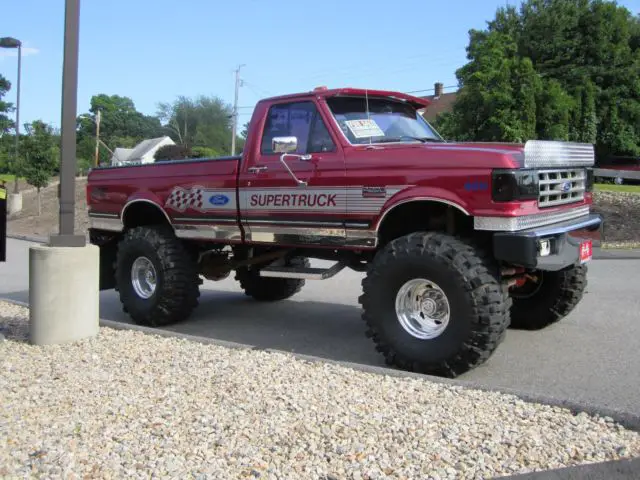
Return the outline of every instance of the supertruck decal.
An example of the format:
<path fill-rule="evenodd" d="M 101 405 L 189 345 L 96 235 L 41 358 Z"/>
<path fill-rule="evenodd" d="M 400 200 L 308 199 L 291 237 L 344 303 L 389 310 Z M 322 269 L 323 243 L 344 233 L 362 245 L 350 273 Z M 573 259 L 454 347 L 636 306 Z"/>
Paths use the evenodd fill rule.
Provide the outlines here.
<path fill-rule="evenodd" d="M 375 215 L 380 213 L 388 200 L 401 191 L 410 187 L 410 185 L 373 187 L 377 193 L 371 196 L 368 186 L 359 185 L 340 188 L 323 187 L 285 188 L 278 187 L 270 188 L 242 189 L 240 195 L 241 207 L 250 214 L 254 212 L 271 212 L 317 214 L 328 213 L 363 214 Z"/>
<path fill-rule="evenodd" d="M 379 214 L 388 200 L 401 191 L 411 187 L 411 185 L 389 186 L 374 186 L 361 185 L 341 188 L 327 187 L 284 188 L 280 187 L 266 188 L 243 188 L 240 192 L 240 208 L 250 214 L 256 212 L 311 213 L 319 214 L 328 213 L 368 214 L 372 215 Z M 174 187 L 165 201 L 165 208 L 182 213 L 189 209 L 201 212 L 231 212 L 237 210 L 235 189 L 211 188 L 194 186 L 189 188 L 181 187 Z"/>

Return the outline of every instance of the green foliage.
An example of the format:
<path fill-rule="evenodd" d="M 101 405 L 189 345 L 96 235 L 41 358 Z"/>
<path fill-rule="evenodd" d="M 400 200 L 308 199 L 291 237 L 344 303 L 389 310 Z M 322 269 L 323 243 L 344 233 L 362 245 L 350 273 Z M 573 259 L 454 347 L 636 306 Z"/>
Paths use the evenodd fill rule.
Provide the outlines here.
<path fill-rule="evenodd" d="M 438 118 L 437 125 L 444 135 L 461 140 L 474 140 L 522 142 L 536 134 L 536 98 L 541 88 L 541 80 L 536 73 L 530 59 L 517 57 L 515 41 L 509 36 L 498 32 L 472 31 L 468 54 L 471 61 L 457 72 L 459 79 L 464 82 L 464 86 L 460 91 L 452 114 Z"/>
<path fill-rule="evenodd" d="M 24 136 L 21 142 L 21 148 L 22 154 L 18 170 L 22 177 L 23 175 L 27 182 L 37 188 L 37 201 L 38 215 L 41 215 L 41 204 L 40 189 L 47 186 L 52 176 L 59 170 L 60 160 L 60 153 L 58 145 L 57 136 L 52 127 L 39 120 L 37 120 L 26 126 L 28 134 Z"/>
<path fill-rule="evenodd" d="M 223 156 L 220 152 L 212 148 L 204 147 L 194 147 L 191 152 L 191 158 L 212 158 L 216 157 Z"/>
<path fill-rule="evenodd" d="M 29 134 L 24 136 L 22 140 L 21 150 L 23 159 L 20 168 L 20 172 L 26 179 L 29 184 L 39 189 L 47 186 L 51 178 L 59 168 L 60 153 L 55 134 L 51 126 L 37 119 L 28 126 Z"/>
<path fill-rule="evenodd" d="M 190 148 L 199 147 L 211 148 L 222 154 L 228 154 L 231 148 L 232 108 L 217 97 L 202 96 L 192 99 L 180 95 L 173 103 L 158 103 L 158 116 L 163 123 L 167 134 L 177 143 L 184 145 Z M 244 140 L 237 138 L 237 144 L 242 145 Z"/>
<path fill-rule="evenodd" d="M 246 140 L 248 135 L 249 125 L 250 122 L 246 122 L 243 127 L 242 131 L 240 132 L 240 136 L 245 142 Z"/>
<path fill-rule="evenodd" d="M 114 95 L 98 94 L 91 98 L 90 111 L 78 117 L 77 150 L 78 157 L 86 159 L 95 157 L 95 143 L 97 115 L 99 110 L 101 115 L 100 130 L 100 140 L 113 150 L 117 147 L 130 148 L 145 139 L 152 138 L 164 135 L 159 119 L 154 116 L 147 116 L 136 110 L 134 103 L 129 97 Z M 110 151 L 101 144 L 99 150 L 100 163 L 107 161 L 111 156 Z"/>
<path fill-rule="evenodd" d="M 189 158 L 193 158 L 192 153 L 190 148 L 184 145 L 173 144 L 175 145 L 165 145 L 161 147 L 155 152 L 154 157 L 155 161 L 177 160 L 181 160 Z"/>
<path fill-rule="evenodd" d="M 438 118 L 436 125 L 447 137 L 465 140 L 524 141 L 535 138 L 566 140 L 595 143 L 598 154 L 640 155 L 640 18 L 614 2 L 601 0 L 526 0 L 518 11 L 512 7 L 498 9 L 495 17 L 484 31 L 471 30 L 468 51 L 469 62 L 456 72 L 461 87 L 453 111 Z"/>
<path fill-rule="evenodd" d="M 3 101 L 3 99 L 11 88 L 11 84 L 5 77 L 0 74 L 0 137 L 3 133 L 7 133 L 10 129 L 14 128 L 14 122 L 10 120 L 7 114 L 14 110 L 12 103 L 7 102 Z"/>

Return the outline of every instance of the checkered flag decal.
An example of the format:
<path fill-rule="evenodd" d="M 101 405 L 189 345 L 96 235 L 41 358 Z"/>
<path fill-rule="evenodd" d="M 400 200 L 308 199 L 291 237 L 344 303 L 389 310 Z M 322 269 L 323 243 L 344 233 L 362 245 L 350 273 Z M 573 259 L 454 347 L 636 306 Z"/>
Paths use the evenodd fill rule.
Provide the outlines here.
<path fill-rule="evenodd" d="M 165 202 L 165 207 L 171 208 L 180 212 L 183 212 L 189 208 L 200 210 L 202 209 L 204 202 L 204 192 L 203 188 L 198 186 L 190 189 L 185 189 L 181 187 L 178 187 L 173 190 Z"/>

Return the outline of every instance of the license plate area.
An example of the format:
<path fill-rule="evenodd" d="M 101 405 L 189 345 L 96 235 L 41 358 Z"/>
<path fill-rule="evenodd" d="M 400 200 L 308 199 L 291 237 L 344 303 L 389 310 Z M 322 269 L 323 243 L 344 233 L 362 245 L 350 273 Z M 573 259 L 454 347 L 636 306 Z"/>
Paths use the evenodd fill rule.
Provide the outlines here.
<path fill-rule="evenodd" d="M 592 259 L 593 253 L 593 249 L 592 240 L 585 240 L 580 243 L 579 250 L 579 258 L 580 264 L 586 263 Z"/>

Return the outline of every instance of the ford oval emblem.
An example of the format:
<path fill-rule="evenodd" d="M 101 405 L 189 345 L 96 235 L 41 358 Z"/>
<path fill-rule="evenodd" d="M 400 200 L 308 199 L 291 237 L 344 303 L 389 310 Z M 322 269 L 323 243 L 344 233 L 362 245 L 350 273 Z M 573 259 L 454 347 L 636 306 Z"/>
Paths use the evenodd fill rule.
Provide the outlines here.
<path fill-rule="evenodd" d="M 229 198 L 225 195 L 219 194 L 214 194 L 209 198 L 209 202 L 210 204 L 220 206 L 225 205 L 229 202 Z"/>
<path fill-rule="evenodd" d="M 561 191 L 566 193 L 570 191 L 572 186 L 571 182 L 563 182 L 561 186 Z"/>

